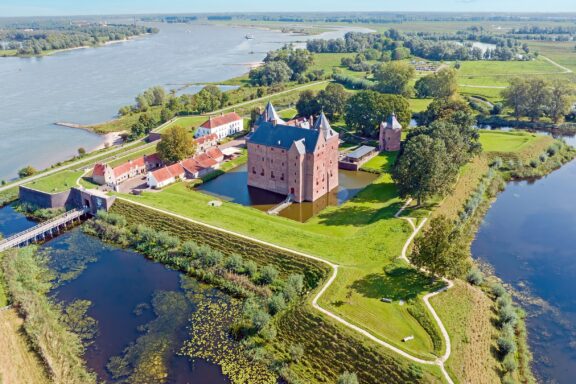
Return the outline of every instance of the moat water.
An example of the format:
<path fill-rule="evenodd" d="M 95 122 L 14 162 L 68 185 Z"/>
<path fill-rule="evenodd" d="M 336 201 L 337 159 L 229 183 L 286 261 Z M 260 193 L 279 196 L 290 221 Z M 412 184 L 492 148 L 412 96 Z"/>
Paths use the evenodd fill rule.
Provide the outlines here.
<path fill-rule="evenodd" d="M 0 111 L 2 115 L 0 122 L 0 153 L 4 154 L 0 168 L 0 180 L 16 178 L 17 170 L 27 165 L 42 168 L 75 155 L 80 146 L 88 150 L 100 145 L 103 138 L 87 131 L 56 126 L 54 122 L 69 122 L 81 124 L 93 124 L 113 119 L 120 107 L 133 103 L 135 96 L 151 86 L 160 85 L 170 89 L 181 89 L 185 84 L 222 81 L 248 72 L 249 64 L 263 60 L 267 51 L 279 48 L 285 44 L 302 41 L 313 37 L 292 35 L 268 30 L 194 24 L 153 24 L 160 29 L 160 33 L 141 37 L 131 41 L 95 48 L 72 50 L 44 57 L 28 58 L 0 58 Z M 349 30 L 367 31 L 367 29 L 347 27 L 322 34 L 327 38 L 341 37 Z M 191 93 L 201 89 L 197 86 L 187 88 L 184 92 Z M 254 34 L 254 40 L 245 40 L 245 34 Z"/>
<path fill-rule="evenodd" d="M 87 314 L 97 320 L 98 324 L 96 337 L 86 351 L 87 366 L 97 374 L 100 380 L 110 383 L 123 382 L 113 378 L 106 366 L 112 356 L 122 356 L 123 351 L 146 333 L 144 327 L 157 317 L 152 304 L 152 297 L 162 291 L 188 298 L 192 289 L 194 298 L 207 298 L 214 303 L 228 299 L 225 295 L 197 284 L 194 280 L 187 278 L 186 288 L 189 294 L 184 294 L 182 274 L 150 261 L 138 253 L 105 244 L 93 237 L 84 234 L 79 227 L 41 245 L 41 249 L 47 253 L 50 268 L 64 280 L 51 293 L 57 301 L 67 304 L 75 300 L 89 300 L 92 304 Z M 203 383 L 226 384 L 230 382 L 222 373 L 220 367 L 201 359 L 192 360 L 178 354 L 185 341 L 189 339 L 190 322 L 186 321 L 179 328 L 169 332 L 170 338 L 162 337 L 169 342 L 170 354 L 167 363 L 168 378 L 165 382 L 174 384 Z M 36 224 L 8 206 L 0 209 L 0 232 L 6 237 Z M 194 310 L 195 301 L 189 301 L 189 319 Z"/>
<path fill-rule="evenodd" d="M 534 370 L 540 382 L 549 383 L 573 383 L 576 376 L 576 160 L 568 164 L 544 178 L 530 181 L 511 182 L 489 210 L 472 246 L 472 252 L 475 258 L 489 263 L 500 278 L 518 292 L 519 302 L 526 309 L 529 343 L 534 356 Z"/>
<path fill-rule="evenodd" d="M 284 201 L 286 196 L 260 189 L 247 186 L 247 165 L 244 164 L 198 187 L 200 191 L 214 196 L 224 200 L 255 208 L 263 211 L 267 211 Z M 339 187 L 326 195 L 313 202 L 294 203 L 281 211 L 279 216 L 302 222 L 306 221 L 319 213 L 328 206 L 337 206 L 351 199 L 376 179 L 377 175 L 370 173 L 339 170 Z"/>

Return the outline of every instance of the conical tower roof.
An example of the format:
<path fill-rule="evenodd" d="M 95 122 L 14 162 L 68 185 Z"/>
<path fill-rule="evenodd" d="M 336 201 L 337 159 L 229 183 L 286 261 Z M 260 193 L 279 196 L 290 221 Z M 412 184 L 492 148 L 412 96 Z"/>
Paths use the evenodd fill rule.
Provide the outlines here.
<path fill-rule="evenodd" d="M 268 122 L 272 122 L 273 121 L 277 123 L 285 123 L 279 116 L 271 102 L 272 101 L 269 101 L 266 106 L 263 116 L 264 116 L 264 120 Z"/>
<path fill-rule="evenodd" d="M 395 130 L 402 129 L 402 126 L 398 121 L 395 113 L 392 113 L 388 118 L 386 122 L 386 128 L 389 129 L 393 129 Z"/>
<path fill-rule="evenodd" d="M 331 127 L 329 122 L 323 111 L 322 111 L 319 117 L 314 125 L 313 129 L 321 131 L 324 135 L 326 139 L 327 139 L 337 134 Z"/>

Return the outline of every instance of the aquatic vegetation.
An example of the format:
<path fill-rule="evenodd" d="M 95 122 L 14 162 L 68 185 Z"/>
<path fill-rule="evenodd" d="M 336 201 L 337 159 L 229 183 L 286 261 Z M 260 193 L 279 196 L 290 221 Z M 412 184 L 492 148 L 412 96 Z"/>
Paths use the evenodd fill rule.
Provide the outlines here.
<path fill-rule="evenodd" d="M 142 328 L 145 334 L 141 336 L 132 344 L 127 347 L 121 356 L 115 356 L 110 359 L 107 368 L 115 379 L 120 379 L 124 382 L 137 384 L 146 383 L 166 383 L 169 375 L 168 368 L 168 361 L 178 349 L 177 342 L 179 334 L 187 322 L 191 311 L 191 306 L 184 293 L 171 291 L 159 291 L 154 294 L 151 305 L 157 317 Z"/>
<path fill-rule="evenodd" d="M 229 328 L 236 318 L 240 316 L 242 305 L 240 301 L 233 299 L 224 299 L 223 295 L 220 295 L 220 300 L 214 301 L 205 297 L 196 305 L 196 310 L 193 314 L 190 321 L 190 339 L 184 345 L 181 351 L 182 354 L 193 359 L 203 359 L 219 365 L 226 376 L 235 384 L 249 383 L 254 384 L 271 384 L 276 383 L 276 376 L 267 369 L 265 365 L 254 361 L 247 356 L 245 347 L 239 342 L 233 339 L 229 332 Z"/>

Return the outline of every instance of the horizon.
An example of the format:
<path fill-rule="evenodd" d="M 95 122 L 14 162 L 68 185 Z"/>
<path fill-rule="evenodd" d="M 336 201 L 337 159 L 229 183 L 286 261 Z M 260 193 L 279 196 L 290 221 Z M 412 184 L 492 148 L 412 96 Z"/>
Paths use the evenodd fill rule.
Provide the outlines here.
<path fill-rule="evenodd" d="M 557 14 L 576 13 L 576 3 L 572 0 L 551 0 L 544 4 L 536 0 L 526 0 L 520 6 L 516 0 L 450 0 L 438 2 L 431 2 L 424 0 L 414 0 L 409 3 L 399 0 L 391 0 L 379 2 L 372 0 L 361 0 L 351 3 L 340 1 L 320 0 L 314 1 L 313 10 L 305 0 L 293 0 L 288 7 L 284 4 L 274 4 L 260 0 L 248 0 L 243 4 L 230 0 L 214 0 L 208 4 L 203 3 L 193 4 L 185 0 L 167 0 L 159 4 L 153 0 L 102 0 L 95 4 L 79 3 L 73 0 L 26 0 L 17 5 L 0 5 L 1 18 L 17 17 L 100 16 L 163 14 L 199 14 L 222 13 L 238 14 L 263 13 L 362 13 L 368 12 L 387 13 L 450 13 L 517 14 Z M 522 11 L 516 11 L 520 7 Z"/>

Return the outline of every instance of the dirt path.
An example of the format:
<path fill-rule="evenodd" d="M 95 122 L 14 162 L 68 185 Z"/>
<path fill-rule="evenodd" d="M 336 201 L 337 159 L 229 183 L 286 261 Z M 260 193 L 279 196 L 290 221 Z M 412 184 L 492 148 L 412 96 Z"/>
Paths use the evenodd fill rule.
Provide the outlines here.
<path fill-rule="evenodd" d="M 573 73 L 573 70 L 570 69 L 560 64 L 545 56 L 541 55 L 540 56 L 550 63 L 563 71 L 564 72 L 559 72 L 566 74 Z"/>
<path fill-rule="evenodd" d="M 337 278 L 339 266 L 322 258 L 284 247 L 212 225 L 199 221 L 162 209 L 157 208 L 144 204 L 120 197 L 118 199 L 180 219 L 218 231 L 260 244 L 297 255 L 306 258 L 321 262 L 331 267 L 333 272 L 331 276 L 312 301 L 312 306 L 319 311 L 347 327 L 359 333 L 365 337 L 390 350 L 414 362 L 425 365 L 437 365 L 441 370 L 447 383 L 454 384 L 454 383 L 446 370 L 444 364 L 451 354 L 451 345 L 448 333 L 439 317 L 429 302 L 430 298 L 443 292 L 452 287 L 452 282 L 445 280 L 448 285 L 440 290 L 425 295 L 423 299 L 427 308 L 428 308 L 438 325 L 442 333 L 446 347 L 446 351 L 444 355 L 435 360 L 427 360 L 416 357 L 389 343 L 376 337 L 367 331 L 351 323 L 319 305 L 318 301 Z M 424 219 L 417 227 L 414 223 L 412 218 L 406 218 L 402 217 L 409 222 L 413 229 L 412 233 L 407 240 L 404 246 L 400 257 L 409 263 L 408 259 L 406 255 L 410 244 L 428 220 Z M 410 202 L 409 200 L 394 216 L 398 218 Z"/>

